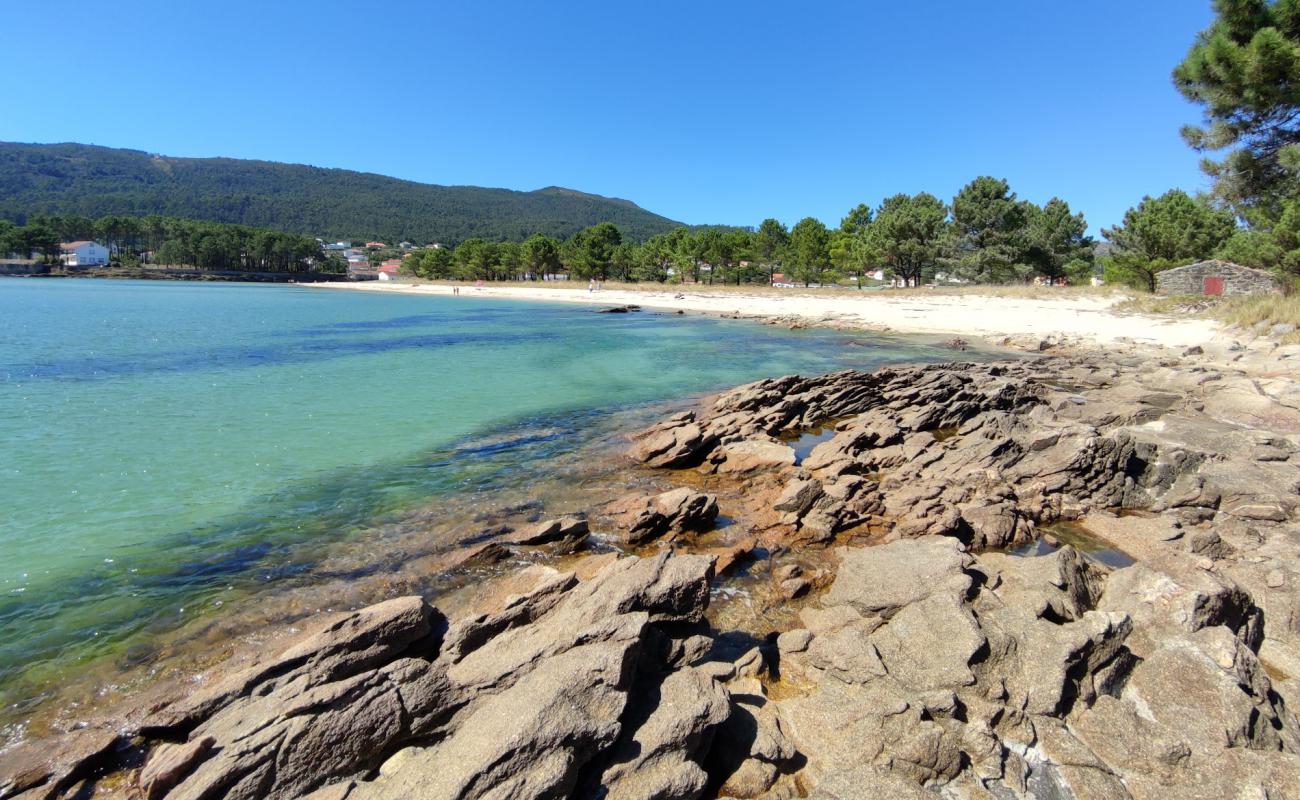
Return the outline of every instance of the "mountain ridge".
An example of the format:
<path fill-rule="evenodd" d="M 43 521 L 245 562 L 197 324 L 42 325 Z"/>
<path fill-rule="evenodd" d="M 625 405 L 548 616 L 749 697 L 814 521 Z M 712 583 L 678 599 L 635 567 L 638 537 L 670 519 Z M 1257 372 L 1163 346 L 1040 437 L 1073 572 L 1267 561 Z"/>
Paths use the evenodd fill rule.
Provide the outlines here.
<path fill-rule="evenodd" d="M 601 221 L 614 222 L 630 239 L 641 240 L 681 224 L 620 198 L 612 198 L 553 185 L 530 191 L 467 185 L 431 184 L 369 172 L 253 159 L 174 157 L 140 150 L 73 143 L 45 144 L 0 142 L 0 217 L 20 222 L 36 214 L 75 214 L 94 218 L 109 215 L 141 216 L 155 214 L 266 227 L 330 238 L 455 243 L 474 236 L 495 240 L 519 240 L 538 232 L 562 238 Z"/>

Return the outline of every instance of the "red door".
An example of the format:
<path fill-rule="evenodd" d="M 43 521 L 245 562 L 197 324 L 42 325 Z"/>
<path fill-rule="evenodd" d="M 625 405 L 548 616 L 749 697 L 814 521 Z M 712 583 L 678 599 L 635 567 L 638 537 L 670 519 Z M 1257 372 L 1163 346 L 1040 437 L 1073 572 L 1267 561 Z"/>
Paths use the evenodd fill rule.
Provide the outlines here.
<path fill-rule="evenodd" d="M 1224 280 L 1222 277 L 1212 276 L 1203 278 L 1203 294 L 1208 295 L 1219 296 L 1223 294 L 1224 286 Z"/>

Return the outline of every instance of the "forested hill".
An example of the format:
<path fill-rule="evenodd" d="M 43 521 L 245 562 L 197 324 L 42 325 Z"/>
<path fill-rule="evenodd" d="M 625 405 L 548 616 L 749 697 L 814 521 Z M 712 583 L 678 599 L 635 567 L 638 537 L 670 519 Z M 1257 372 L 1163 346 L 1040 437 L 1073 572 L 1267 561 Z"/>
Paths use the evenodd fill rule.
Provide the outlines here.
<path fill-rule="evenodd" d="M 76 144 L 25 144 L 0 142 L 0 216 L 20 223 L 33 214 L 74 214 L 94 218 L 110 215 L 161 215 L 256 226 L 337 239 L 457 243 L 473 236 L 493 240 L 521 240 L 537 232 L 561 238 L 602 221 L 614 222 L 628 238 L 639 241 L 678 225 L 631 202 L 555 187 L 529 192 L 477 187 L 422 184 L 374 174 L 281 163 L 223 158 L 171 158 L 137 151 Z"/>

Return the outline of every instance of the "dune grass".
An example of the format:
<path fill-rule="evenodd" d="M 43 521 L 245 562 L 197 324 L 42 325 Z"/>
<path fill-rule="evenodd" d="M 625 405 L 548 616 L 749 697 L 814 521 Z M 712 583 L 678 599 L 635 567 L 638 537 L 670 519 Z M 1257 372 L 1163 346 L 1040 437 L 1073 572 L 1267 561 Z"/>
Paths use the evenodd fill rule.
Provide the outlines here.
<path fill-rule="evenodd" d="M 1269 325 L 1288 324 L 1295 326 L 1297 330 L 1282 337 L 1288 343 L 1300 343 L 1300 294 L 1270 294 L 1246 297 L 1228 298 L 1211 309 L 1212 316 L 1228 324 L 1250 329 L 1262 323 Z"/>
<path fill-rule="evenodd" d="M 1198 316 L 1212 319 L 1247 330 L 1291 323 L 1299 330 L 1283 336 L 1282 341 L 1289 344 L 1300 343 L 1300 293 L 1288 293 L 1230 297 L 1209 297 L 1197 295 L 1162 296 L 1145 294 L 1132 296 L 1113 307 L 1116 312 L 1174 316 Z"/>

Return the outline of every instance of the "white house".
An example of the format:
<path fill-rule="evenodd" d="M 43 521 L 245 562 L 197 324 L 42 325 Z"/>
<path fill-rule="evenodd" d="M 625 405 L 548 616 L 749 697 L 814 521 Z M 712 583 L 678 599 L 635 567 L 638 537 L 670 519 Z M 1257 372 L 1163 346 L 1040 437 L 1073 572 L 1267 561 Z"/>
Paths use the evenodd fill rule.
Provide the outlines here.
<path fill-rule="evenodd" d="M 109 263 L 109 251 L 107 247 L 92 241 L 74 241 L 60 244 L 61 255 L 59 260 L 66 266 L 90 266 L 105 265 Z"/>

